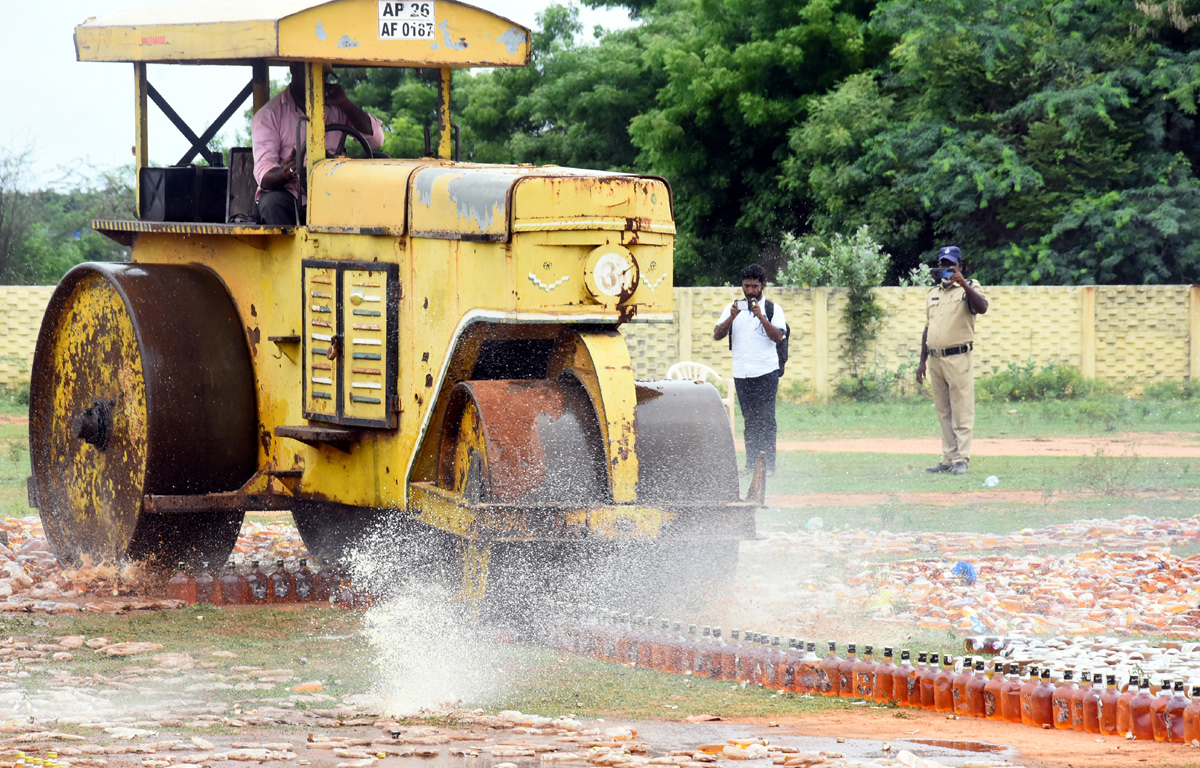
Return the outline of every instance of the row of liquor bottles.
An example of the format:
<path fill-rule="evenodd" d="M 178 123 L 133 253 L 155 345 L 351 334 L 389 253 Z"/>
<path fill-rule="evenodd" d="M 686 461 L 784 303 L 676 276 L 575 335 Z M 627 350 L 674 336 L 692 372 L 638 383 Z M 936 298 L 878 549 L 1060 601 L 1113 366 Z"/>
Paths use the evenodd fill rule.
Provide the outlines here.
<path fill-rule="evenodd" d="M 614 616 L 608 621 L 565 618 L 558 624 L 555 641 L 561 650 L 666 671 L 747 683 L 795 693 L 863 699 L 997 721 L 1177 743 L 1200 741 L 1200 686 L 1192 686 L 1190 699 L 1184 695 L 1185 681 L 1162 680 L 1155 696 L 1149 676 L 1132 675 L 1127 688 L 1119 689 L 1115 674 L 1099 671 L 1065 669 L 1056 686 L 1050 666 L 1029 665 L 1023 672 L 1016 662 L 994 661 L 990 673 L 983 658 L 966 656 L 960 666 L 952 656 L 920 652 L 914 666 L 909 649 L 902 649 L 898 665 L 889 646 L 883 649 L 882 661 L 875 660 L 872 646 L 864 646 L 861 657 L 855 644 L 848 644 L 846 658 L 838 655 L 835 642 L 828 642 L 826 656 L 816 654 L 816 643 L 790 639 L 784 649 L 779 636 L 733 630 L 727 643 L 720 628 L 689 626 L 685 636 L 679 623 L 645 621 L 640 617 Z"/>
<path fill-rule="evenodd" d="M 178 570 L 167 583 L 167 598 L 182 600 L 189 604 L 202 603 L 218 605 L 241 604 L 271 604 L 305 602 L 325 602 L 352 605 L 358 602 L 359 597 L 351 588 L 349 577 L 344 571 L 325 562 L 316 573 L 309 569 L 306 559 L 301 559 L 294 573 L 288 570 L 283 559 L 276 559 L 275 569 L 268 574 L 263 571 L 258 560 L 252 561 L 248 573 L 242 574 L 231 558 L 219 577 L 213 574 L 207 562 L 202 563 L 201 571 L 194 577 L 187 572 L 185 563 L 179 563 Z"/>

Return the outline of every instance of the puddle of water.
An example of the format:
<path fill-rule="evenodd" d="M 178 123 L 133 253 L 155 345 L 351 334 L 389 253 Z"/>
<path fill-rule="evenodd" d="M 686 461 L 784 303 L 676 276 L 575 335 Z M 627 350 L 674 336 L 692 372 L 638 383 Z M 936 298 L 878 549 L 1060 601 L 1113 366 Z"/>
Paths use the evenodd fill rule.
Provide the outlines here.
<path fill-rule="evenodd" d="M 948 749 L 962 752 L 977 753 L 1003 754 L 1012 749 L 1005 746 L 983 742 L 955 740 L 925 739 L 911 739 L 909 743 L 919 744 Z"/>
<path fill-rule="evenodd" d="M 601 725 L 602 729 L 625 725 L 638 731 L 638 740 L 649 745 L 649 757 L 661 756 L 673 750 L 692 749 L 704 743 L 717 743 L 736 738 L 766 737 L 771 744 L 792 747 L 804 752 L 837 752 L 850 759 L 893 759 L 903 749 L 919 757 L 931 759 L 950 765 L 981 760 L 981 753 L 1001 763 L 1016 755 L 1016 750 L 1010 747 L 983 742 L 928 739 L 895 739 L 887 741 L 868 739 L 848 739 L 839 743 L 835 737 L 813 737 L 754 725 L 715 723 L 637 722 L 628 723 L 610 720 Z M 438 757 L 389 759 L 389 768 L 488 768 L 500 763 L 512 763 L 522 768 L 534 768 L 542 765 L 537 757 L 496 758 L 482 750 L 478 757 L 453 757 L 444 749 Z M 583 752 L 585 747 L 565 744 L 555 744 L 563 751 Z M 760 768 L 770 763 L 765 760 L 746 761 L 747 768 Z M 544 741 L 535 737 L 521 736 L 516 739 L 531 744 Z M 720 765 L 737 765 L 733 761 L 722 760 Z M 886 742 L 892 749 L 886 753 L 882 748 Z"/>

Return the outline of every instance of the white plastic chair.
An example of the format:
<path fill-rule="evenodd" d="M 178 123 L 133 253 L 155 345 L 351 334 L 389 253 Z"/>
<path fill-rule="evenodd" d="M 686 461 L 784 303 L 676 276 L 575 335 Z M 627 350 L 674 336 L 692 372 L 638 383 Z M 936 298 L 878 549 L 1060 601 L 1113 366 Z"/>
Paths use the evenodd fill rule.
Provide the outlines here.
<path fill-rule="evenodd" d="M 727 412 L 731 430 L 736 440 L 736 434 L 734 412 L 734 402 L 735 392 L 733 379 L 720 376 L 713 368 L 701 363 L 685 361 L 671 365 L 668 369 L 666 374 L 668 379 L 700 381 L 711 381 L 716 384 L 719 394 L 723 385 L 726 395 L 721 398 Z"/>

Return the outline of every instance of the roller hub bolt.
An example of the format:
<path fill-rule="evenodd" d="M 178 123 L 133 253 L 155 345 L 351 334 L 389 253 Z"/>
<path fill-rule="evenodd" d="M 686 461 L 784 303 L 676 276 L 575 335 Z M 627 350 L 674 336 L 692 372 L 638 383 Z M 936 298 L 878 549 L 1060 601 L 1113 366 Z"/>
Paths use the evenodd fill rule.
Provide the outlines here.
<path fill-rule="evenodd" d="M 73 428 L 76 437 L 102 451 L 106 448 L 113 427 L 112 412 L 112 407 L 109 402 L 102 400 L 94 400 L 92 407 L 85 410 L 76 416 L 73 421 Z"/>

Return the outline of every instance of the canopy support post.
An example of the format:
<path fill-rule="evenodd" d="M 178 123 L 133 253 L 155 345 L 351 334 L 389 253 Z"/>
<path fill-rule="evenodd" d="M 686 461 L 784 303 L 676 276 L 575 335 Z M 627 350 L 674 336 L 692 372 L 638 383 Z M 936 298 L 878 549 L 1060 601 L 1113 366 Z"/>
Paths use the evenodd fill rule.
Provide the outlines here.
<path fill-rule="evenodd" d="M 256 114 L 270 99 L 269 67 L 266 61 L 260 60 L 252 63 L 253 109 Z"/>
<path fill-rule="evenodd" d="M 135 142 L 133 148 L 133 152 L 135 160 L 135 187 L 137 216 L 141 217 L 140 170 L 148 165 L 148 90 L 147 67 L 145 62 L 134 62 L 135 105 Z"/>
<path fill-rule="evenodd" d="M 311 189 L 311 170 L 318 162 L 326 157 L 324 78 L 324 62 L 308 60 L 304 62 L 306 82 L 306 114 L 308 118 L 307 159 L 307 169 L 300 170 L 308 175 L 307 189 Z"/>
<path fill-rule="evenodd" d="M 448 67 L 441 67 L 437 105 L 438 115 L 438 128 L 439 132 L 437 152 L 437 158 L 445 160 L 452 159 L 451 110 L 451 79 L 452 69 Z"/>

